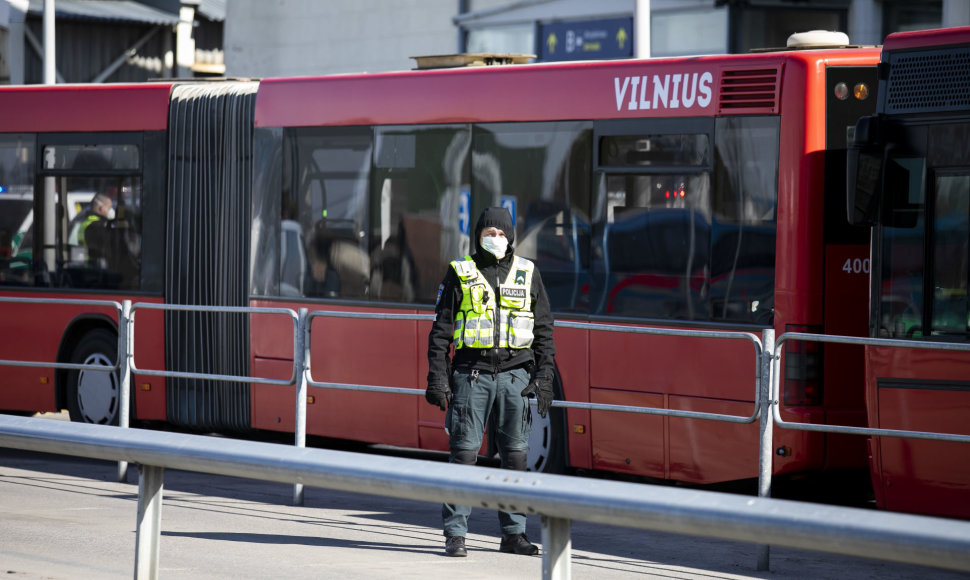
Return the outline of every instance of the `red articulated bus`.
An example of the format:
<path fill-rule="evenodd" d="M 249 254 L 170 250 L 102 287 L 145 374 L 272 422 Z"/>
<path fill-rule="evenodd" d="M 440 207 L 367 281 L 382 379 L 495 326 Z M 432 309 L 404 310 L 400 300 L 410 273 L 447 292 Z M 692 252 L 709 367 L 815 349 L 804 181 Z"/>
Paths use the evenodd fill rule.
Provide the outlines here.
<path fill-rule="evenodd" d="M 32 201 L 33 219 L 32 243 L 15 247 L 0 296 L 119 297 L 175 304 L 284 307 L 337 311 L 429 313 L 448 262 L 468 252 L 470 222 L 488 205 L 505 205 L 514 215 L 517 253 L 538 263 L 557 319 L 657 327 L 760 332 L 767 328 L 865 335 L 867 278 L 868 229 L 848 226 L 843 208 L 847 133 L 861 116 L 873 114 L 875 99 L 845 89 L 861 83 L 875 89 L 878 49 L 840 46 L 721 56 L 512 66 L 202 84 L 1 89 L 0 97 L 0 184 Z M 750 345 L 729 341 L 557 328 L 557 393 L 564 400 L 751 415 L 757 366 Z M 758 475 L 758 426 L 617 412 L 557 409 L 537 425 L 530 461 L 534 470 L 588 469 L 696 483 L 751 479 Z M 286 379 L 292 368 L 292 324 L 281 316 L 145 311 L 136 316 L 138 367 Z M 424 388 L 428 322 L 315 317 L 310 359 L 316 381 Z M 294 387 L 134 377 L 134 418 L 209 431 L 294 430 Z M 311 391 L 306 424 L 308 434 L 426 449 L 447 449 L 442 412 L 415 396 L 320 389 Z M 862 349 L 805 344 L 786 353 L 784 414 L 796 421 L 864 425 Z M 111 320 L 78 307 L 2 306 L 6 359 L 79 361 L 113 357 Z M 29 412 L 69 407 L 73 420 L 116 422 L 110 388 L 80 373 L 17 371 L 0 378 L 0 408 Z M 774 473 L 801 474 L 843 468 L 866 469 L 862 439 L 778 430 Z M 71 194 L 107 193 L 118 215 L 108 223 L 114 247 L 96 260 L 71 234 Z M 50 182 L 57 196 L 37 195 Z M 50 221 L 56 234 L 38 229 Z"/>
<path fill-rule="evenodd" d="M 916 345 L 932 342 L 966 343 L 970 337 L 970 305 L 968 299 L 970 249 L 970 27 L 891 34 L 883 46 L 877 114 L 859 122 L 850 160 L 850 220 L 873 225 L 870 336 L 907 340 Z M 970 352 L 867 346 L 865 350 L 866 398 L 869 427 L 970 435 Z M 887 509 L 970 519 L 970 447 L 967 443 L 874 436 L 870 442 L 872 479 L 877 506 Z"/>

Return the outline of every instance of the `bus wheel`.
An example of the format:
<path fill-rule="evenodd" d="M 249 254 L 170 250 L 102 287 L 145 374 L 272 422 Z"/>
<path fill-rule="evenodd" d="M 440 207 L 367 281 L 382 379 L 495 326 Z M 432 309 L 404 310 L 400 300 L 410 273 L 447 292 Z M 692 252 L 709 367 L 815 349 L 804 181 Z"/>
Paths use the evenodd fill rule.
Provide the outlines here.
<path fill-rule="evenodd" d="M 117 370 L 109 371 L 72 369 L 68 373 L 66 390 L 69 415 L 72 421 L 98 424 L 117 425 L 119 416 L 120 384 Z M 77 364 L 112 366 L 117 356 L 117 336 L 112 332 L 105 329 L 96 329 L 86 334 L 75 348 L 71 356 L 70 363 Z"/>
<path fill-rule="evenodd" d="M 548 473 L 564 473 L 566 464 L 565 457 L 566 442 L 564 429 L 565 409 L 552 407 L 543 419 L 538 413 L 535 406 L 531 406 L 532 428 L 530 433 L 527 463 L 529 471 Z M 562 390 L 559 385 L 557 375 L 554 387 L 556 400 L 562 400 Z"/>

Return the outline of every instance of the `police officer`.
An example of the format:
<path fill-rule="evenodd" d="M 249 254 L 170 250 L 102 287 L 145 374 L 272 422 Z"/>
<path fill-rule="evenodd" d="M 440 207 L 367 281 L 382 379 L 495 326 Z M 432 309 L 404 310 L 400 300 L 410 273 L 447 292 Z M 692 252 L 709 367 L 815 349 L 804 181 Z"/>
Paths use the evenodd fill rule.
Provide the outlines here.
<path fill-rule="evenodd" d="M 106 194 L 98 193 L 93 198 L 85 212 L 78 217 L 82 220 L 78 228 L 77 238 L 79 243 L 87 248 L 89 262 L 100 267 L 107 267 L 106 263 L 109 243 L 108 232 L 111 223 L 116 217 L 111 198 Z"/>
<path fill-rule="evenodd" d="M 481 214 L 474 232 L 475 254 L 452 262 L 439 288 L 435 318 L 429 338 L 429 370 L 426 400 L 446 411 L 446 425 L 449 429 L 450 462 L 475 465 L 489 416 L 494 415 L 496 437 L 503 468 L 525 471 L 531 419 L 529 396 L 536 396 L 538 413 L 545 418 L 553 398 L 554 355 L 553 324 L 548 298 L 535 264 L 513 254 L 514 227 L 510 213 L 502 207 L 489 207 Z M 500 551 L 535 556 L 539 549 L 526 538 L 526 517 L 524 513 L 498 511 L 502 532 Z M 471 507 L 444 504 L 442 508 L 446 553 L 450 556 L 466 556 L 465 538 Z M 449 368 L 448 355 L 451 342 L 456 349 Z"/>

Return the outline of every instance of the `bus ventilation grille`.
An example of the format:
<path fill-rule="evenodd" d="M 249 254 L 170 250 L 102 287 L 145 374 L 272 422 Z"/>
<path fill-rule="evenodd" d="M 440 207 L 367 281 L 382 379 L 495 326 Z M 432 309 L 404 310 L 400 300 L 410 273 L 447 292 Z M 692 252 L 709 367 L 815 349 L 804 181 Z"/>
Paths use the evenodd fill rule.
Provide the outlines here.
<path fill-rule="evenodd" d="M 720 83 L 720 99 L 718 105 L 718 113 L 778 113 L 778 90 L 779 68 L 763 69 L 727 70 L 722 72 Z"/>
<path fill-rule="evenodd" d="M 937 50 L 897 53 L 890 56 L 889 76 L 886 94 L 885 109 L 888 114 L 944 112 L 966 110 L 970 105 L 970 48 L 961 50 Z"/>

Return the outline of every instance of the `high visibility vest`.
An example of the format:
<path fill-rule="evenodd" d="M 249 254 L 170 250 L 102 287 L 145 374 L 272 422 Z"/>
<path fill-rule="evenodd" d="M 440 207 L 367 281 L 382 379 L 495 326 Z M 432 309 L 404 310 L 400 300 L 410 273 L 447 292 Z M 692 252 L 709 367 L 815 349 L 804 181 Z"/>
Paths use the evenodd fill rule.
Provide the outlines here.
<path fill-rule="evenodd" d="M 462 291 L 462 301 L 455 315 L 453 342 L 456 348 L 490 348 L 495 347 L 521 349 L 530 347 L 533 341 L 534 315 L 531 310 L 531 285 L 535 266 L 531 261 L 515 256 L 505 282 L 495 291 L 469 255 L 462 260 L 451 261 L 451 265 L 458 277 Z"/>
<path fill-rule="evenodd" d="M 102 218 L 95 214 L 89 214 L 83 221 L 80 225 L 78 229 L 77 239 L 80 245 L 85 245 L 85 234 L 86 230 L 89 226 L 95 222 L 100 220 Z"/>

